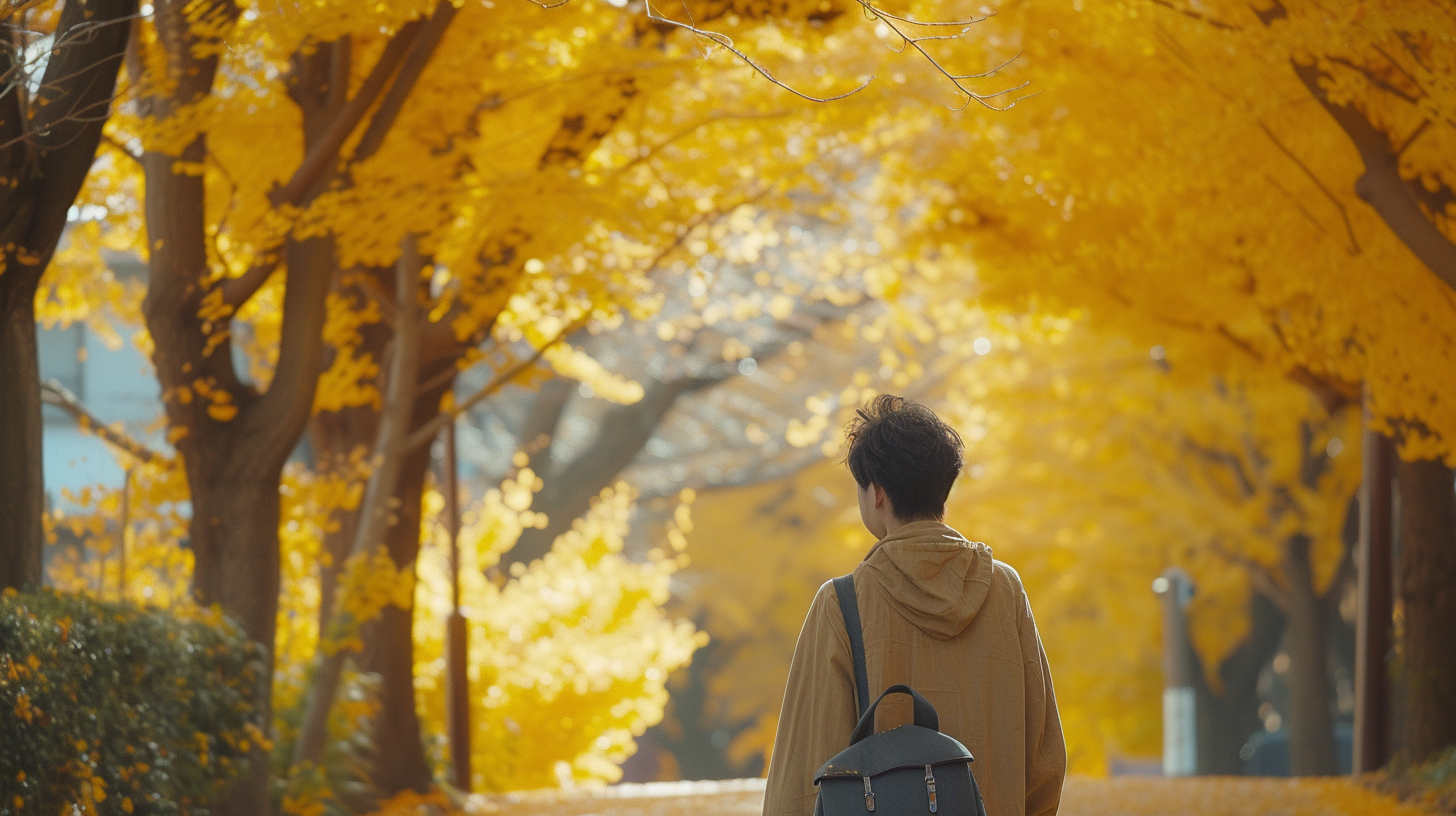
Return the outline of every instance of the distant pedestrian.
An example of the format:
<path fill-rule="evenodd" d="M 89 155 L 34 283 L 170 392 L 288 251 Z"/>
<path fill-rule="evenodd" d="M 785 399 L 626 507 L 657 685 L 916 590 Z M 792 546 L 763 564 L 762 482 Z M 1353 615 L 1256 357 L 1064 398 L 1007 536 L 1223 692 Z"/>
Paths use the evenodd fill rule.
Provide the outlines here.
<path fill-rule="evenodd" d="M 962 742 L 976 759 L 972 766 L 989 816 L 1052 816 L 1058 809 L 1066 766 L 1066 753 L 1047 661 L 1020 577 L 984 544 L 970 541 L 944 522 L 946 498 L 962 466 L 963 445 L 957 433 L 921 404 L 884 394 L 863 408 L 847 428 L 847 465 L 857 483 L 861 519 L 878 541 L 853 572 L 854 593 L 862 623 L 870 700 L 893 684 L 906 684 L 928 698 L 939 714 L 940 730 Z M 768 775 L 764 816 L 811 816 L 815 805 L 814 772 L 848 745 L 857 717 L 853 662 L 844 620 L 833 585 L 827 581 L 818 591 L 799 636 L 790 671 Z M 876 731 L 912 722 L 909 697 L 895 694 L 878 707 Z"/>

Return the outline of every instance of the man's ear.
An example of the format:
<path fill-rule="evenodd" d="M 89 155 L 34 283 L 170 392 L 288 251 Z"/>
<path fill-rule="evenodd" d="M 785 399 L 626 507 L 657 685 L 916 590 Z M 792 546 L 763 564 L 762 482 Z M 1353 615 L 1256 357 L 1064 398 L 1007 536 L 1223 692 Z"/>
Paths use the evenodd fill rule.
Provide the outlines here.
<path fill-rule="evenodd" d="M 877 510 L 881 508 L 887 503 L 887 495 L 883 488 L 877 484 L 872 484 L 872 488 L 874 492 L 874 506 Z"/>

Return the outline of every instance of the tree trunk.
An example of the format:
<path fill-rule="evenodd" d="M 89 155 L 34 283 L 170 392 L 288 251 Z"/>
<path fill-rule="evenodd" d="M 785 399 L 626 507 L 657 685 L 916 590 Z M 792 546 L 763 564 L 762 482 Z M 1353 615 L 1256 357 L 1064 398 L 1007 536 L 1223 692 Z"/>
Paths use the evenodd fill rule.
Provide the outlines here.
<path fill-rule="evenodd" d="M 361 668 L 380 674 L 379 713 L 374 724 L 375 753 L 370 781 L 386 798 L 407 789 L 425 792 L 434 783 L 424 750 L 413 685 L 413 610 L 389 606 L 365 633 Z M 422 497 L 431 454 L 427 446 L 408 453 L 402 462 L 394 494 L 396 522 L 386 534 L 385 544 L 397 567 L 411 566 L 419 554 Z M 377 435 L 380 412 L 364 407 L 316 416 L 312 428 L 323 452 L 346 453 Z M 321 609 L 322 626 L 327 626 L 334 590 L 331 580 L 348 554 L 358 524 L 357 511 L 340 514 L 340 530 L 330 535 L 326 547 L 337 560 L 324 585 L 329 605 Z M 437 415 L 441 396 L 454 385 L 449 381 L 415 398 L 410 428 L 417 428 Z M 431 361 L 417 379 L 422 383 L 431 381 L 447 367 L 454 368 L 455 358 Z M 385 339 L 365 337 L 366 346 L 387 344 L 387 330 L 381 333 Z"/>
<path fill-rule="evenodd" d="M 44 491 L 42 449 L 42 424 L 34 304 L 38 283 L 61 238 L 69 210 L 91 167 L 108 113 L 137 0 L 69 0 L 63 5 L 45 70 L 27 107 L 21 104 L 30 76 L 15 61 L 17 45 L 9 12 L 0 24 L 7 42 L 0 54 L 0 73 L 8 84 L 0 99 L 0 587 L 36 587 L 42 582 Z"/>
<path fill-rule="evenodd" d="M 735 765 L 729 760 L 727 747 L 733 738 L 754 723 L 754 716 L 742 717 L 732 722 L 722 722 L 725 706 L 715 706 L 710 687 L 712 678 L 723 669 L 736 646 L 721 639 L 714 639 L 694 653 L 692 662 L 670 681 L 668 701 L 662 722 L 648 731 L 660 746 L 672 754 L 683 780 L 716 780 L 759 776 L 763 770 L 763 754 L 757 754 L 741 765 Z M 701 628 L 702 620 L 694 622 Z"/>
<path fill-rule="evenodd" d="M 1401 749 L 1412 764 L 1421 763 L 1456 741 L 1456 494 L 1453 470 L 1437 460 L 1399 463 L 1398 467 L 1401 529 L 1399 576 L 1404 622 L 1400 681 L 1403 686 L 1404 718 Z"/>
<path fill-rule="evenodd" d="M 385 797 L 407 790 L 423 791 L 433 786 L 433 777 L 424 750 L 413 685 L 413 610 L 390 606 L 364 632 L 365 649 L 360 658 L 361 668 L 380 675 L 379 712 L 373 725 L 375 750 L 370 777 L 375 788 Z M 385 532 L 384 543 L 397 567 L 411 567 L 419 552 L 421 503 L 430 457 L 428 445 L 404 454 L 392 499 L 396 522 Z M 315 415 L 309 430 L 326 466 L 375 441 L 380 431 L 381 412 L 369 405 Z M 321 571 L 321 631 L 326 628 L 331 614 L 338 568 L 352 551 L 363 507 L 338 515 L 339 530 L 327 536 L 324 546 L 335 561 L 333 568 Z M 454 369 L 464 349 L 457 344 L 421 343 L 433 353 L 421 363 L 415 386 L 432 382 L 445 371 Z M 412 397 L 408 434 L 439 414 L 440 399 L 453 385 L 452 378 Z M 363 335 L 357 353 L 384 359 L 393 333 L 389 325 L 378 323 L 360 328 Z M 369 297 L 361 288 L 353 292 L 361 298 Z M 320 678 L 320 683 L 329 683 L 333 678 Z M 381 377 L 380 390 L 388 388 Z"/>
<path fill-rule="evenodd" d="M 202 163 L 205 153 L 204 136 L 197 139 L 178 157 L 152 153 L 145 154 L 147 228 L 153 247 L 150 259 L 152 275 L 143 309 L 154 341 L 153 361 L 160 381 L 170 426 L 184 432 L 176 443 L 185 464 L 192 505 L 190 539 L 194 554 L 194 593 L 202 604 L 216 603 L 269 653 L 270 672 L 262 682 L 260 715 L 266 727 L 271 724 L 271 666 L 278 596 L 280 488 L 282 467 L 298 441 L 311 407 L 318 376 L 326 300 L 333 266 L 329 241 L 318 238 L 288 243 L 280 359 L 266 393 L 260 395 L 236 376 L 229 340 L 211 341 L 220 327 L 205 322 L 198 312 L 208 271 L 203 178 L 174 170 L 188 162 Z M 257 816 L 270 812 L 269 756 L 259 746 L 251 753 L 248 773 L 235 784 L 221 808 L 224 815 Z M 207 90 L 216 58 L 185 76 Z M 207 382 L 208 393 L 228 395 L 223 412 L 198 387 Z M 188 30 L 186 19 L 170 19 L 165 24 Z"/>
<path fill-rule="evenodd" d="M 1292 773 L 1297 776 L 1338 774 L 1331 713 L 1328 652 L 1327 616 L 1323 600 L 1315 591 L 1309 557 L 1310 541 L 1305 535 L 1296 535 L 1286 541 L 1284 573 L 1287 580 L 1290 705 L 1288 716 L 1288 728 Z"/>
<path fill-rule="evenodd" d="M 395 332 L 389 357 L 388 381 L 372 458 L 372 469 L 358 513 L 357 532 L 349 553 L 350 558 L 366 555 L 382 545 L 388 547 L 389 532 L 403 521 L 393 505 L 407 451 L 404 444 L 410 431 L 419 371 L 420 332 L 419 277 L 423 264 L 413 235 L 401 241 L 401 255 L 395 268 Z M 327 737 L 327 719 L 336 697 L 343 664 L 352 655 L 346 648 L 330 652 L 323 648 L 324 640 L 338 623 L 364 627 L 367 633 L 378 627 L 378 621 L 350 621 L 338 614 L 330 614 L 330 624 L 320 632 L 320 666 L 308 694 L 294 756 L 294 765 L 317 764 L 323 760 Z"/>
<path fill-rule="evenodd" d="M 205 489 L 192 482 L 193 519 L 190 526 L 191 540 L 195 553 L 211 553 L 210 557 L 197 557 L 193 588 L 200 604 L 217 604 L 246 631 L 248 638 L 266 648 L 266 667 L 259 680 L 258 696 L 264 728 L 271 728 L 271 690 L 279 581 L 279 475 L 259 474 L 233 480 L 223 473 Z M 269 784 L 269 755 L 259 747 L 250 753 L 248 767 L 233 786 L 223 807 L 224 813 L 240 816 L 260 816 L 271 811 Z"/>
<path fill-rule="evenodd" d="M 1218 670 L 1223 683 L 1223 694 L 1214 696 L 1200 673 L 1198 731 L 1198 773 L 1203 774 L 1238 775 L 1244 773 L 1240 751 L 1251 735 L 1260 730 L 1258 680 L 1261 672 L 1278 650 L 1286 625 L 1285 616 L 1271 599 L 1256 591 L 1250 598 L 1251 630 L 1243 642 L 1223 661 Z"/>
<path fill-rule="evenodd" d="M 322 411 L 311 417 L 308 429 L 309 440 L 314 452 L 320 473 L 338 473 L 350 469 L 350 457 L 360 450 L 367 451 L 378 434 L 380 413 L 373 405 L 347 407 L 336 411 Z M 358 528 L 359 514 L 357 505 L 353 510 L 341 510 L 333 516 L 338 526 L 324 534 L 319 573 L 320 602 L 318 612 L 319 632 L 325 631 L 333 611 L 339 573 L 350 552 Z M 361 340 L 355 354 L 367 354 L 377 361 L 385 360 L 391 330 L 381 322 L 360 326 Z M 336 290 L 340 295 L 354 299 L 362 307 L 369 296 L 356 286 L 341 286 Z M 376 383 L 381 392 L 386 387 L 381 374 Z"/>
<path fill-rule="evenodd" d="M 413 682 L 413 604 L 406 608 L 386 606 L 377 625 L 366 632 L 362 668 L 380 675 L 379 712 L 374 724 L 375 754 L 371 779 L 383 796 L 390 797 L 407 789 L 423 792 L 433 787 L 432 772 L 424 753 Z M 405 456 L 395 494 L 398 522 L 387 532 L 386 545 L 397 568 L 408 568 L 413 577 L 420 546 L 422 496 L 430 460 L 430 446 L 422 446 Z M 412 428 L 437 415 L 442 388 L 416 399 Z M 420 378 L 427 381 L 430 373 Z"/>
<path fill-rule="evenodd" d="M 42 462 L 42 422 L 37 345 L 33 306 L 35 286 L 16 293 L 14 305 L 3 314 L 4 324 L 0 328 L 0 431 L 0 587 L 22 589 L 38 587 L 42 582 L 44 492 Z"/>

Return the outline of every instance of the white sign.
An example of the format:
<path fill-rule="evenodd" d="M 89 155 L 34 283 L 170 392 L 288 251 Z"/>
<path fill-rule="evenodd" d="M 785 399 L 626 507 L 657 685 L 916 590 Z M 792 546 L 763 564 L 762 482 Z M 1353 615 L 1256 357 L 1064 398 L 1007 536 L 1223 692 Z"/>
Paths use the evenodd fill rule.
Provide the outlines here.
<path fill-rule="evenodd" d="M 1197 772 L 1196 714 L 1196 695 L 1193 687 L 1165 687 L 1163 694 L 1163 772 L 1165 777 L 1190 776 Z"/>

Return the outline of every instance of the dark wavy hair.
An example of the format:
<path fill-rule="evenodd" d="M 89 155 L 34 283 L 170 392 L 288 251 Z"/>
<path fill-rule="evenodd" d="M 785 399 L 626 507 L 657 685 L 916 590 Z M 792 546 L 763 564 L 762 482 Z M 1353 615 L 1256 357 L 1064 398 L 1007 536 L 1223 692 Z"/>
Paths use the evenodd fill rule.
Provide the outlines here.
<path fill-rule="evenodd" d="M 895 516 L 904 521 L 935 519 L 943 516 L 946 498 L 963 465 L 963 443 L 959 435 L 924 405 L 898 396 L 882 394 L 857 411 L 845 429 L 847 452 L 844 460 L 861 489 L 875 483 L 886 492 Z"/>

